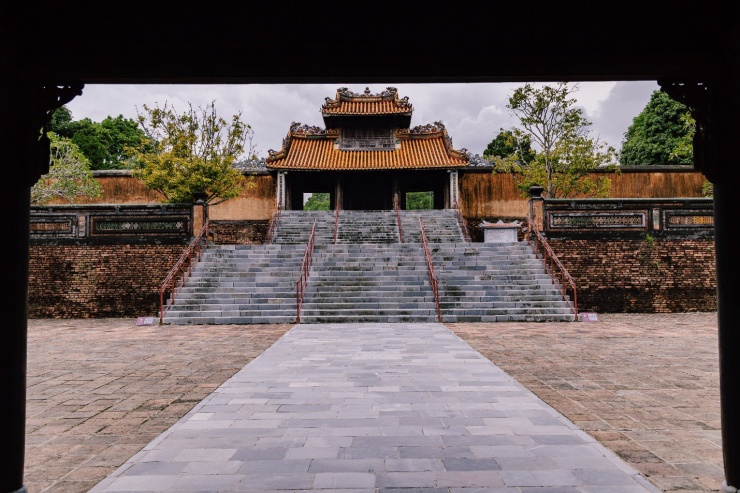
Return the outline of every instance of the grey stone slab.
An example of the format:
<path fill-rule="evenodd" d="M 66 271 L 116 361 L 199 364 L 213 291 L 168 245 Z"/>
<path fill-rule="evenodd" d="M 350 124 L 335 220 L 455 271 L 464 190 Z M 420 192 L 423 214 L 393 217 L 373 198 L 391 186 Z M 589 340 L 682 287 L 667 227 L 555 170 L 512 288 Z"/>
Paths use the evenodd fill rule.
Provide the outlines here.
<path fill-rule="evenodd" d="M 443 326 L 435 323 L 333 323 L 298 325 L 233 376 L 173 426 L 98 485 L 90 493 L 121 491 L 167 491 L 276 492 L 280 491 L 369 492 L 502 492 L 513 487 L 527 493 L 534 487 L 540 493 L 582 493 L 657 493 L 640 475 Z"/>

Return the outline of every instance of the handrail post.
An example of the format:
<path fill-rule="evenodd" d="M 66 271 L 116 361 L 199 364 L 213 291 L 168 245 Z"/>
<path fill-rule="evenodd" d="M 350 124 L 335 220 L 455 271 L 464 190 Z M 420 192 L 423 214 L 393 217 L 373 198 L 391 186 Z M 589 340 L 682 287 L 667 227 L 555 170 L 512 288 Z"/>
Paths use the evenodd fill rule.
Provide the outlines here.
<path fill-rule="evenodd" d="M 169 272 L 160 286 L 159 321 L 159 325 L 163 325 L 163 320 L 166 310 L 171 306 L 175 299 L 177 291 L 184 285 L 186 279 L 201 256 L 202 252 L 201 243 L 204 237 L 207 245 L 207 238 L 210 222 L 206 219 L 199 233 L 192 239 L 179 259 Z M 169 305 L 165 306 L 164 297 L 164 293 L 167 287 L 169 287 L 170 295 L 170 301 Z M 178 278 L 181 280 L 180 287 L 176 289 L 175 285 Z M 195 262 L 192 257 L 195 251 Z M 187 261 L 187 268 L 185 267 Z"/>
<path fill-rule="evenodd" d="M 454 211 L 463 236 L 464 241 L 468 243 L 471 241 L 469 233 L 467 227 L 466 222 L 463 216 L 457 200 L 455 200 L 453 204 Z"/>
<path fill-rule="evenodd" d="M 434 269 L 430 251 L 429 249 L 422 218 L 419 218 L 423 251 L 427 265 L 430 278 L 430 281 L 435 300 L 435 303 L 438 322 L 442 321 L 438 287 L 438 281 Z"/>
<path fill-rule="evenodd" d="M 399 205 L 397 200 L 395 206 L 396 213 L 398 230 L 399 234 L 399 239 L 400 243 L 404 243 L 403 237 L 403 233 L 401 221 Z"/>
<path fill-rule="evenodd" d="M 534 223 L 531 223 L 530 232 L 534 238 L 528 241 L 532 247 L 535 254 L 539 259 L 540 253 L 540 245 L 542 248 L 542 261 L 543 265 L 550 275 L 552 280 L 559 286 L 562 295 L 565 301 L 569 303 L 575 316 L 575 321 L 578 321 L 578 314 L 577 287 L 572 277 L 557 257 L 549 244 L 545 238 Z M 566 283 L 570 286 L 573 292 L 573 298 L 572 302 L 567 299 L 567 292 Z"/>
<path fill-rule="evenodd" d="M 333 244 L 337 244 L 338 233 L 339 215 L 340 209 L 338 200 L 335 206 L 335 218 L 334 231 Z"/>
<path fill-rule="evenodd" d="M 300 315 L 305 293 L 305 287 L 307 283 L 308 273 L 312 257 L 315 242 L 316 220 L 315 219 L 307 242 L 299 272 L 298 279 L 296 283 L 296 323 L 300 323 Z"/>

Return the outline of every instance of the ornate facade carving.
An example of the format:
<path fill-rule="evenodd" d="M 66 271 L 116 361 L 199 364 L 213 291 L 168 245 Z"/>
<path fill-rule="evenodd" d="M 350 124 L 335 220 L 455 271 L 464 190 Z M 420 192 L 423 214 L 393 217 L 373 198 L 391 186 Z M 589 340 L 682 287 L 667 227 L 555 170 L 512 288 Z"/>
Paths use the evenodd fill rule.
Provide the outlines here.
<path fill-rule="evenodd" d="M 27 172 L 27 183 L 30 187 L 43 175 L 49 172 L 50 141 L 46 135 L 47 127 L 54 111 L 69 102 L 75 97 L 82 94 L 83 83 L 71 83 L 69 84 L 49 84 L 36 86 L 31 94 L 25 94 L 32 102 L 28 105 L 31 109 L 28 118 L 24 121 L 23 138 L 27 149 L 26 155 L 34 158 Z"/>

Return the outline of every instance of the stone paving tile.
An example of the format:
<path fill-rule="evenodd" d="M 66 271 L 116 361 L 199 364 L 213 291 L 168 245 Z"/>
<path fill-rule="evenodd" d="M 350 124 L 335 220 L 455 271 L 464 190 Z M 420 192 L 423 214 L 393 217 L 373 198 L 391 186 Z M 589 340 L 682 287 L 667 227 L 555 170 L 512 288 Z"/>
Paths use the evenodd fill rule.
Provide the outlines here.
<path fill-rule="evenodd" d="M 71 493 L 86 492 L 173 424 L 204 398 L 287 331 L 291 325 L 223 326 L 136 326 L 136 319 L 33 319 L 28 322 L 29 338 L 27 381 L 27 433 L 25 483 L 30 493 Z M 174 460 L 173 456 L 160 456 L 162 460 Z M 132 477 L 131 481 L 143 481 Z"/>
<path fill-rule="evenodd" d="M 599 314 L 600 321 L 579 324 L 547 323 L 450 324 L 450 328 L 479 351 L 638 470 L 662 491 L 717 491 L 723 479 L 719 419 L 716 313 L 682 314 Z M 132 319 L 38 320 L 29 320 L 28 417 L 26 483 L 31 493 L 86 492 L 193 408 L 205 396 L 286 332 L 291 326 L 196 326 L 176 328 L 137 327 Z M 344 446 L 345 460 L 316 459 L 311 462 L 311 472 L 385 472 L 384 460 L 375 458 L 440 460 L 445 457 L 492 458 L 528 458 L 533 461 L 551 459 L 562 469 L 605 467 L 582 454 L 563 457 L 553 446 L 541 446 L 537 455 L 525 447 L 505 443 L 453 445 L 435 448 L 407 447 L 368 451 L 353 450 L 340 443 L 328 444 L 328 438 L 352 438 L 345 432 L 345 436 L 315 437 L 315 447 Z M 350 398 L 340 407 L 344 416 L 366 417 L 397 416 L 400 426 L 439 427 L 439 420 L 458 415 L 443 405 L 412 404 L 413 410 L 398 411 L 395 403 L 369 415 Z M 273 429 L 209 430 L 205 436 L 217 448 L 229 448 L 240 442 L 254 450 L 257 436 L 286 436 Z M 550 419 L 535 410 L 501 411 L 472 407 L 464 411 L 466 418 L 513 418 Z M 240 412 L 276 412 L 280 405 L 267 406 L 267 397 L 239 398 L 213 398 L 213 404 L 240 404 Z M 507 487 L 487 488 L 385 488 L 324 491 L 503 492 Z M 173 462 L 179 450 L 162 449 L 142 453 L 143 462 Z M 597 488 L 517 488 L 523 493 L 583 493 Z M 342 429 L 365 437 L 382 434 L 382 427 Z M 223 464 L 214 462 L 188 462 L 191 474 L 208 474 L 202 467 Z M 598 492 L 637 493 L 634 489 L 600 486 Z M 397 386 L 380 386 L 376 377 L 373 392 L 395 392 Z M 313 385 L 305 378 L 294 381 L 293 387 Z M 180 397 L 173 400 L 168 393 L 176 391 Z M 369 385 L 375 375 L 365 374 Z"/>
<path fill-rule="evenodd" d="M 654 493 L 658 491 L 616 456 L 514 380 L 441 324 L 371 324 L 297 325 L 238 372 L 141 451 L 89 491 L 96 493 L 139 490 L 168 492 L 173 491 L 391 491 L 401 489 L 422 491 L 483 490 L 528 487 L 573 487 L 581 491 L 597 487 L 633 488 L 635 493 Z M 475 456 L 472 447 L 496 447 L 501 445 L 521 449 L 514 459 Z M 591 462 L 563 467 L 553 457 L 584 456 Z M 440 415 L 433 428 L 407 425 L 430 417 L 426 413 Z M 179 450 L 166 461 L 151 462 L 149 453 Z M 214 435 L 233 438 L 232 447 L 207 444 Z M 483 410 L 500 414 L 468 418 L 466 412 Z M 208 471 L 205 463 L 242 464 Z M 239 407 L 250 401 L 249 412 L 240 413 Z M 156 486 L 144 486 L 145 478 L 158 481 Z M 264 410 L 249 399 L 263 399 Z M 246 432 L 240 446 L 236 432 Z M 345 416 L 349 404 L 355 417 Z"/>
<path fill-rule="evenodd" d="M 717 322 L 716 313 L 684 313 L 680 314 L 599 314 L 599 321 L 570 324 L 517 323 L 513 324 L 448 324 L 449 328 L 520 383 L 563 414 L 579 427 L 614 452 L 664 492 L 683 491 L 720 491 L 724 479 L 721 446 L 719 395 Z M 572 457 L 553 456 L 561 467 L 574 466 Z"/>

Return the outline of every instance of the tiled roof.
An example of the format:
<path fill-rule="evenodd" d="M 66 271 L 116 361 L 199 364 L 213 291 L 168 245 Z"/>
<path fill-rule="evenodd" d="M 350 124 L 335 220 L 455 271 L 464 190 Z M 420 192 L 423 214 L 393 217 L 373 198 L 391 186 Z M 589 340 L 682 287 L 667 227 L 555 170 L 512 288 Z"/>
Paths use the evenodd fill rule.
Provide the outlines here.
<path fill-rule="evenodd" d="M 398 130 L 396 135 L 397 143 L 395 150 L 342 150 L 335 144 L 339 136 L 339 132 L 316 129 L 312 133 L 310 127 L 292 127 L 291 131 L 284 141 L 284 148 L 277 152 L 270 150 L 266 164 L 269 169 L 308 170 L 370 170 L 452 168 L 467 166 L 469 159 L 466 151 L 452 149 L 450 139 L 440 122 L 434 125 Z"/>
<path fill-rule="evenodd" d="M 365 90 L 364 94 L 354 93 L 343 87 L 337 90 L 335 99 L 325 98 L 325 103 L 321 106 L 322 116 L 372 115 L 383 115 L 402 114 L 410 116 L 413 110 L 411 105 L 408 101 L 408 97 L 400 98 L 399 99 L 397 89 L 393 87 L 389 87 L 384 91 L 378 94 L 370 94 L 369 88 Z"/>

